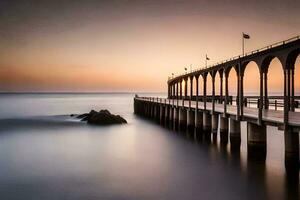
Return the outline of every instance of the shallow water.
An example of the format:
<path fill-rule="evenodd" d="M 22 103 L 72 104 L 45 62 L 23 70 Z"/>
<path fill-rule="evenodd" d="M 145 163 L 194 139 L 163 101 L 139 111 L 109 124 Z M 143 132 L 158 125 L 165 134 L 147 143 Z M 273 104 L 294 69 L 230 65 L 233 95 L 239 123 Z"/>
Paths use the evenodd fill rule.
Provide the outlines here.
<path fill-rule="evenodd" d="M 10 94 L 1 94 L 0 100 L 0 199 L 28 199 L 32 200 L 75 199 L 295 199 L 299 198 L 299 174 L 288 177 L 285 172 L 284 161 L 283 133 L 272 127 L 268 127 L 267 144 L 267 158 L 266 163 L 259 163 L 247 160 L 247 149 L 245 123 L 242 124 L 242 142 L 240 153 L 231 153 L 229 146 L 222 148 L 219 143 L 210 143 L 203 141 L 194 141 L 192 137 L 169 130 L 154 123 L 143 119 L 133 114 L 133 94 Z M 104 127 L 91 126 L 70 118 L 68 114 L 88 112 L 92 108 L 97 110 L 105 108 L 126 118 L 129 124 Z"/>

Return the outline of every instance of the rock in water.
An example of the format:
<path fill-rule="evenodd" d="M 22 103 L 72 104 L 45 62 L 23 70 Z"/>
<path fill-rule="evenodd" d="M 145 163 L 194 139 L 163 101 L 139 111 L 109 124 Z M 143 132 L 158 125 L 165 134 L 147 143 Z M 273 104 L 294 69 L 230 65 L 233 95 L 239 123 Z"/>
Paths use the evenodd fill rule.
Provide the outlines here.
<path fill-rule="evenodd" d="M 94 110 L 92 110 L 88 113 L 86 113 L 78 116 L 76 117 L 81 119 L 81 121 L 88 121 L 86 122 L 90 124 L 103 125 L 120 124 L 127 123 L 127 121 L 125 119 L 118 115 L 114 115 L 112 114 L 107 110 L 101 110 L 98 112 Z"/>

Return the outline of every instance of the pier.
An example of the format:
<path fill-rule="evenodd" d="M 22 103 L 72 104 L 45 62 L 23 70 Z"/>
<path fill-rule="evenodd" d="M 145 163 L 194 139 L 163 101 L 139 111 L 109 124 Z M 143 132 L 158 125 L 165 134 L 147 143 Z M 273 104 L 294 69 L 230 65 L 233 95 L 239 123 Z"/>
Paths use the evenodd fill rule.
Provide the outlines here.
<path fill-rule="evenodd" d="M 285 153 L 285 165 L 287 169 L 299 169 L 299 147 L 300 113 L 298 107 L 300 97 L 295 96 L 295 81 L 300 81 L 294 79 L 295 65 L 296 60 L 300 52 L 300 37 L 298 36 L 288 40 L 282 41 L 254 51 L 222 61 L 214 65 L 169 78 L 167 82 L 168 86 L 168 98 L 144 97 L 135 96 L 134 101 L 134 112 L 138 115 L 154 119 L 161 124 L 173 127 L 177 130 L 183 130 L 210 138 L 211 134 L 220 134 L 220 142 L 227 144 L 228 139 L 232 149 L 239 149 L 241 141 L 241 120 L 247 123 L 247 151 L 249 159 L 266 160 L 266 126 L 274 126 L 283 131 L 284 135 Z M 278 58 L 282 66 L 282 71 L 284 78 L 284 96 L 268 96 L 268 79 L 269 65 L 274 58 Z M 243 79 L 245 70 L 250 62 L 255 62 L 259 70 L 259 96 L 244 96 L 244 83 Z M 232 69 L 236 72 L 237 80 L 236 84 L 237 88 L 237 97 L 229 96 L 228 87 L 228 82 L 229 74 Z M 207 77 L 211 75 L 212 85 L 212 95 L 207 96 Z M 215 94 L 216 74 L 219 74 L 220 80 L 220 94 Z M 203 96 L 198 95 L 201 88 Z M 199 79 L 202 79 L 202 85 L 199 84 Z M 188 83 L 190 91 L 188 96 Z M 195 88 L 192 86 L 195 80 Z"/>

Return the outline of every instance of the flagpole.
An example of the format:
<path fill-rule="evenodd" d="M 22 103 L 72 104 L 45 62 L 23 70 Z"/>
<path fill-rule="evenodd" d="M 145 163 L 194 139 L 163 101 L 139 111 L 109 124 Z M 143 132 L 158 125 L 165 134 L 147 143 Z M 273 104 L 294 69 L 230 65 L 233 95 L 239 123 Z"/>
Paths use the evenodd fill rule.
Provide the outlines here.
<path fill-rule="evenodd" d="M 207 68 L 207 55 L 206 53 L 205 62 L 205 68 Z"/>

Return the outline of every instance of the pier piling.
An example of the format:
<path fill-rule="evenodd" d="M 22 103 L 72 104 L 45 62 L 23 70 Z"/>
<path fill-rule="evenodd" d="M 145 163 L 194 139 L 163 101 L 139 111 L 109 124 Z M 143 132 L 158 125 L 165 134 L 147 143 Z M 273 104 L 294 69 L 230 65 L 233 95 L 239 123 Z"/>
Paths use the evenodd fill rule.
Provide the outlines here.
<path fill-rule="evenodd" d="M 230 133 L 229 131 L 230 137 L 230 146 L 232 151 L 236 151 L 240 149 L 241 141 L 241 132 L 240 121 L 235 120 L 230 118 L 229 122 L 230 128 Z"/>
<path fill-rule="evenodd" d="M 187 110 L 185 108 L 181 107 L 179 110 L 179 130 L 181 131 L 185 131 L 187 126 Z"/>
<path fill-rule="evenodd" d="M 195 125 L 195 111 L 191 109 L 188 109 L 187 112 L 188 113 L 187 118 L 187 126 L 188 132 L 192 133 L 194 131 Z"/>
<path fill-rule="evenodd" d="M 221 144 L 227 144 L 228 142 L 228 118 L 224 117 L 221 114 L 220 119 L 220 140 Z"/>
<path fill-rule="evenodd" d="M 256 123 L 248 122 L 247 123 L 247 146 L 248 158 L 254 160 L 265 161 L 266 157 L 266 125 L 257 125 Z"/>

